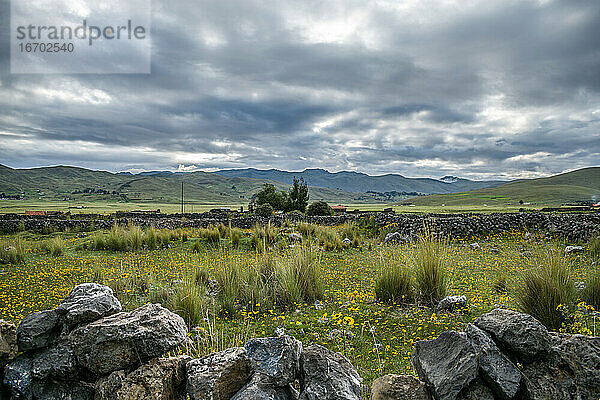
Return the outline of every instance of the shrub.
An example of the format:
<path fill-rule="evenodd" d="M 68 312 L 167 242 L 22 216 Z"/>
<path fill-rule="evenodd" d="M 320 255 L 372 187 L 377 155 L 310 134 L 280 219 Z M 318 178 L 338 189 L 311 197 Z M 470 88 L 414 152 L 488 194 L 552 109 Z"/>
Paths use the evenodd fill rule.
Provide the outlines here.
<path fill-rule="evenodd" d="M 258 205 L 255 210 L 255 214 L 261 217 L 263 217 L 267 218 L 272 216 L 274 210 L 272 205 L 268 203 L 263 203 L 265 204 Z"/>
<path fill-rule="evenodd" d="M 587 279 L 585 287 L 582 292 L 582 298 L 586 304 L 593 306 L 595 311 L 600 311 L 600 273 L 596 272 Z"/>
<path fill-rule="evenodd" d="M 376 298 L 381 301 L 403 303 L 408 303 L 412 301 L 414 297 L 414 291 L 410 271 L 403 263 L 403 257 L 401 251 L 397 251 L 389 256 L 380 255 L 379 264 L 380 273 L 375 282 L 375 290 Z"/>
<path fill-rule="evenodd" d="M 448 243 L 447 239 L 439 239 L 434 237 L 427 228 L 424 233 L 418 238 L 417 243 L 410 260 L 414 274 L 416 283 L 416 287 L 423 300 L 428 304 L 433 305 L 446 296 L 447 290 L 446 264 L 445 260 L 445 256 L 448 250 Z"/>
<path fill-rule="evenodd" d="M 558 330 L 566 320 L 566 312 L 573 304 L 576 294 L 570 266 L 567 259 L 561 255 L 561 252 L 551 249 L 555 251 L 538 250 L 535 255 L 538 266 L 526 272 L 523 276 L 522 284 L 517 293 L 517 299 L 520 310 L 535 317 L 549 329 Z"/>
<path fill-rule="evenodd" d="M 315 201 L 309 205 L 306 211 L 306 214 L 312 216 L 328 216 L 333 214 L 333 210 L 331 208 L 326 202 L 322 201 Z"/>
<path fill-rule="evenodd" d="M 23 241 L 20 237 L 16 237 L 14 241 L 4 240 L 0 242 L 0 264 L 18 264 L 24 261 L 25 257 L 25 251 Z"/>
<path fill-rule="evenodd" d="M 53 237 L 55 238 L 48 239 L 43 242 L 41 246 L 41 250 L 55 257 L 57 257 L 64 254 L 66 247 L 65 243 L 63 239 L 59 237 Z"/>

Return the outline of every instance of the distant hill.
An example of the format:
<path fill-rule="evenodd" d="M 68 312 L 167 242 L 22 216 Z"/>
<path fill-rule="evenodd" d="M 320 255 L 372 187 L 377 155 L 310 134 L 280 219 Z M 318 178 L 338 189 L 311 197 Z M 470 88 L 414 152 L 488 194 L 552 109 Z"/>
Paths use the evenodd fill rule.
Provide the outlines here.
<path fill-rule="evenodd" d="M 289 185 L 279 182 L 260 179 L 229 177 L 207 172 L 177 173 L 156 171 L 150 174 L 111 173 L 104 171 L 97 171 L 76 167 L 63 166 L 22 169 L 13 169 L 0 164 L 0 192 L 9 195 L 24 194 L 27 199 L 56 201 L 64 199 L 92 201 L 96 200 L 176 203 L 180 200 L 181 182 L 184 182 L 186 200 L 201 203 L 227 204 L 246 203 L 267 181 L 282 190 L 287 190 Z M 325 188 L 310 187 L 310 200 L 325 200 L 330 202 L 347 203 L 376 202 L 380 200 L 377 196 Z"/>
<path fill-rule="evenodd" d="M 423 196 L 404 201 L 400 204 L 409 204 L 432 206 L 449 205 L 518 205 L 520 200 L 531 205 L 554 205 L 569 204 L 587 201 L 600 201 L 600 167 L 590 167 L 549 177 L 511 182 L 497 187 L 451 194 Z"/>
<path fill-rule="evenodd" d="M 282 171 L 276 169 L 262 170 L 251 168 L 245 169 L 232 169 L 216 171 L 217 174 L 228 177 L 239 177 L 259 179 L 266 179 L 290 184 L 294 176 L 304 178 L 308 185 L 361 193 L 372 192 L 385 192 L 418 193 L 423 194 L 452 193 L 497 186 L 506 183 L 506 181 L 475 181 L 449 176 L 443 178 L 439 180 L 428 178 L 409 178 L 396 174 L 389 174 L 377 176 L 372 176 L 362 173 L 347 171 L 332 173 L 322 169 L 307 169 L 303 171 L 295 172 Z"/>

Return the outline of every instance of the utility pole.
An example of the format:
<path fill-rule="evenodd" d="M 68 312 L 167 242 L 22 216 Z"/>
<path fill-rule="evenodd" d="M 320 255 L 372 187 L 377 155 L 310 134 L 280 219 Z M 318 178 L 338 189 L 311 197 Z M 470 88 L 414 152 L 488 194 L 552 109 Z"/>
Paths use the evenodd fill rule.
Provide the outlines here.
<path fill-rule="evenodd" d="M 181 214 L 185 213 L 184 212 L 184 184 L 182 181 L 181 186 Z"/>

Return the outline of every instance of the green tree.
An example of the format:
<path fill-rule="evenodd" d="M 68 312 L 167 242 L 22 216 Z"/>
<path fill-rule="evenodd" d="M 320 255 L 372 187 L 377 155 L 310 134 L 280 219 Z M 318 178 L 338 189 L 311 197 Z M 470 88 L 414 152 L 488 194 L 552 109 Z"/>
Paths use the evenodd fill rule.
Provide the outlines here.
<path fill-rule="evenodd" d="M 256 195 L 255 199 L 255 203 L 258 207 L 263 204 L 270 204 L 274 210 L 285 210 L 288 203 L 288 194 L 283 191 L 277 191 L 273 184 L 265 183 L 260 191 Z"/>
<path fill-rule="evenodd" d="M 294 176 L 292 186 L 289 191 L 288 200 L 288 204 L 287 211 L 299 210 L 304 213 L 308 204 L 309 196 L 309 191 L 308 187 L 303 178 L 298 179 Z"/>

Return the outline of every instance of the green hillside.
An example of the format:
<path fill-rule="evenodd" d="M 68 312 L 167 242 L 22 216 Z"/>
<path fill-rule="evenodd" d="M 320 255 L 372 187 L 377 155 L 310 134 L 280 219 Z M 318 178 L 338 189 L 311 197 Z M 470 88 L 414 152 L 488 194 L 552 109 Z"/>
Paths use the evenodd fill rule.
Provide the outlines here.
<path fill-rule="evenodd" d="M 434 195 L 412 198 L 400 204 L 414 204 L 420 206 L 440 206 L 444 204 L 448 206 L 477 205 L 501 206 L 518 205 L 520 200 L 533 206 L 550 205 L 554 206 L 585 201 L 600 201 L 600 167 L 591 167 L 549 177 L 512 182 L 498 187 L 451 194 Z"/>
<path fill-rule="evenodd" d="M 226 204 L 247 203 L 253 194 L 259 190 L 268 181 L 281 190 L 286 190 L 288 185 L 273 181 L 245 178 L 230 178 L 211 173 L 199 172 L 184 174 L 169 174 L 145 175 L 117 174 L 104 171 L 94 171 L 82 168 L 61 166 L 26 169 L 16 169 L 0 166 L 0 192 L 9 195 L 23 195 L 26 200 L 45 201 L 99 201 L 165 203 L 177 203 L 180 199 L 182 181 L 184 185 L 186 201 L 199 203 Z M 372 203 L 377 201 L 373 196 L 326 188 L 310 187 L 311 200 L 321 199 L 332 202 L 368 202 Z"/>

